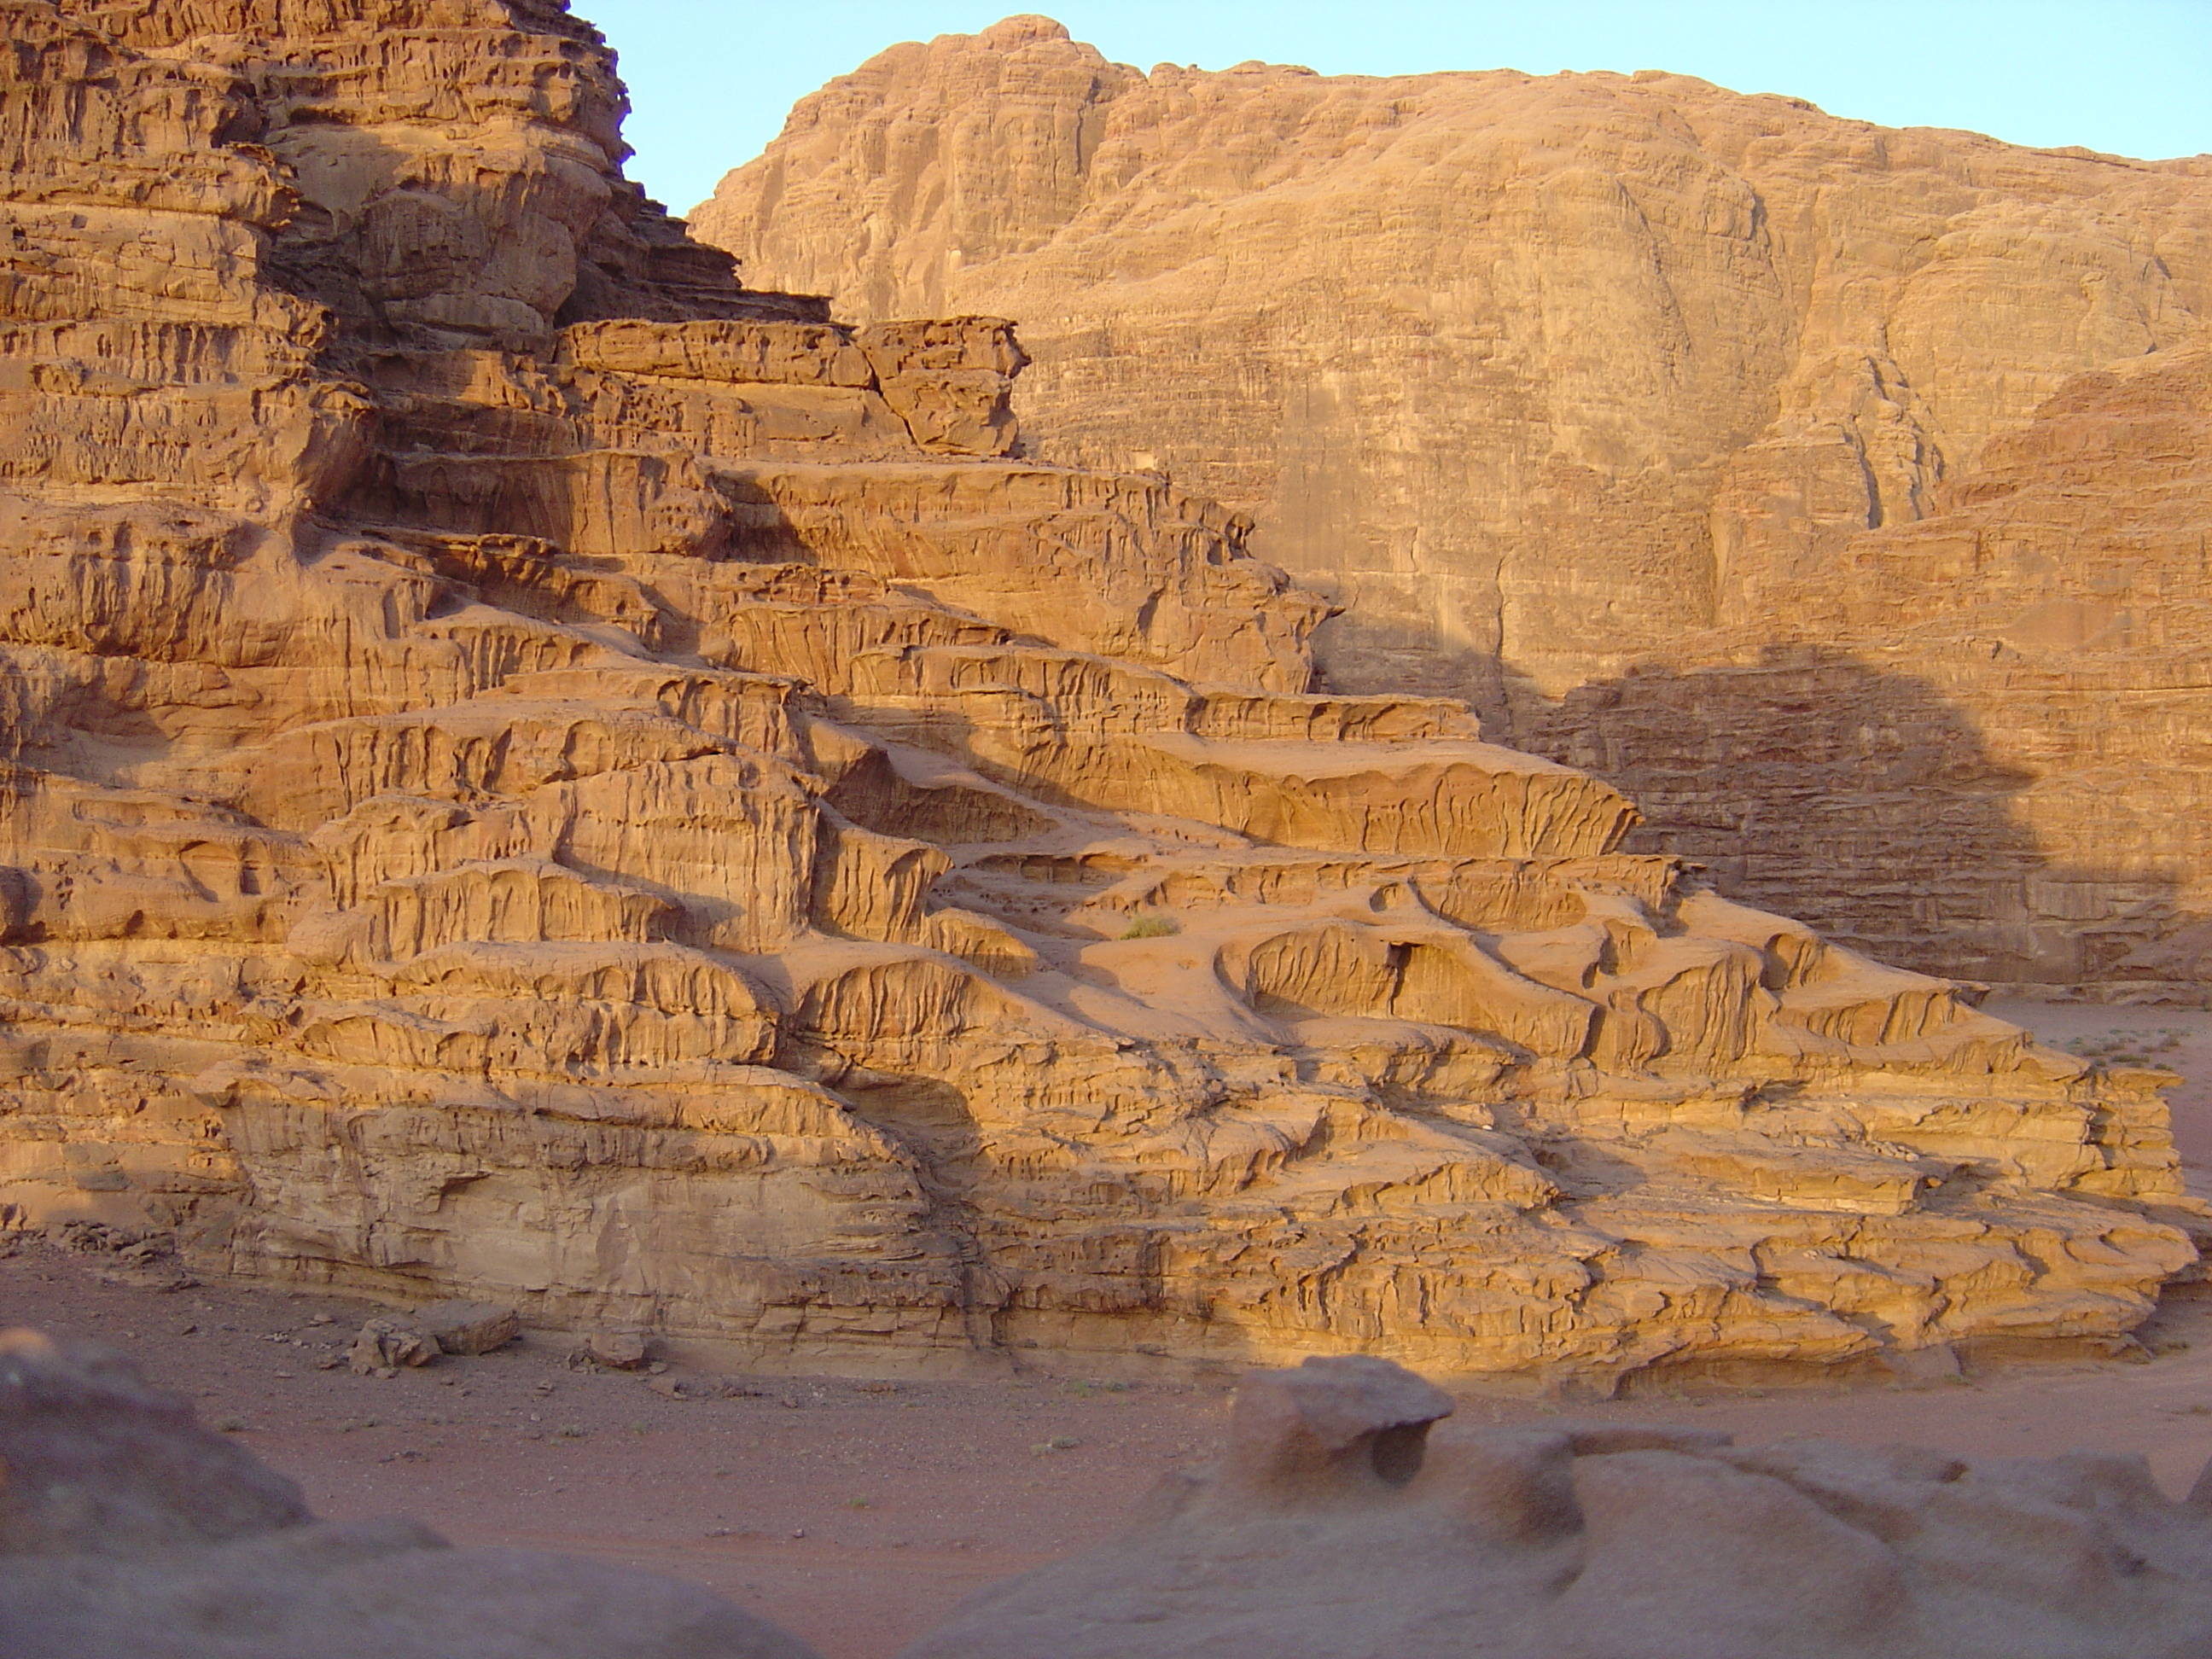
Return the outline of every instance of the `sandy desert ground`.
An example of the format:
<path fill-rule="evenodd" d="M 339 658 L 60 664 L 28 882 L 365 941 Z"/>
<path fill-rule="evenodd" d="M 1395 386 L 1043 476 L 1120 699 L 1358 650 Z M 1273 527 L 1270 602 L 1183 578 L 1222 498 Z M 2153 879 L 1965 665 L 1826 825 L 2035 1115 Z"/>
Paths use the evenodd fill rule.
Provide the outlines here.
<path fill-rule="evenodd" d="M 656 1390 L 682 1379 L 570 1369 L 570 1337 L 533 1332 L 504 1351 L 380 1378 L 317 1365 L 342 1353 L 370 1305 L 340 1297 L 206 1283 L 165 1292 L 133 1281 L 110 1261 L 28 1242 L 0 1261 L 0 1319 L 117 1347 L 305 1486 L 318 1511 L 342 1518 L 410 1511 L 459 1540 L 586 1553 L 697 1580 L 780 1620 L 834 1659 L 878 1659 L 936 1622 L 974 1588 L 1104 1537 L 1163 1471 L 1207 1457 L 1220 1435 L 1233 1377 L 1135 1383 L 1032 1369 L 979 1382 L 744 1377 L 738 1397 L 679 1400 Z M 2045 1455 L 2073 1447 L 2147 1455 L 2160 1481 L 2178 1494 L 2212 1455 L 2212 1289 L 2171 1294 L 2134 1362 L 2054 1360 L 2008 1365 L 1915 1384 L 1647 1390 L 1610 1403 L 1464 1395 L 1462 1419 L 1503 1422 L 1564 1417 L 1723 1425 L 1748 1442 L 1814 1434 L 1870 1443 L 1913 1441 L 1977 1456 Z M 2178 1138 L 2205 1187 L 2212 1188 L 2212 1013 L 2007 1001 L 1992 1006 L 2057 1042 L 2152 1048 L 2187 1080 L 2172 1092 Z"/>

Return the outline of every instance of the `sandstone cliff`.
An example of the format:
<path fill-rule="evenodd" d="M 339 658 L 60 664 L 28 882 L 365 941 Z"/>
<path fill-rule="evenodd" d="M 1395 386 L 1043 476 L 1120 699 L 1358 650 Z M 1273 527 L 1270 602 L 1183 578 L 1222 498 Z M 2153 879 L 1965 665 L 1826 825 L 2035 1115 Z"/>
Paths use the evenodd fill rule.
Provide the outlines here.
<path fill-rule="evenodd" d="M 2193 1255 L 2154 1075 L 2086 1066 L 1972 1009 L 1951 984 L 1880 966 L 1794 922 L 1722 899 L 1675 858 L 1622 852 L 1631 803 L 1588 775 L 1488 743 L 1456 702 L 1315 693 L 1310 638 L 1326 606 L 1245 550 L 1250 521 L 1139 475 L 1021 459 L 1006 402 L 1022 351 L 989 317 L 846 326 L 814 300 L 747 290 L 619 175 L 620 88 L 596 33 L 542 0 L 0 0 L 7 172 L 0 655 L 8 748 L 0 822 L 0 1200 L 19 1224 L 76 1216 L 170 1225 L 202 1268 L 519 1299 L 536 1316 L 728 1339 L 762 1364 L 951 1363 L 1010 1345 L 1224 1358 L 1379 1349 L 1449 1371 L 1619 1373 L 1668 1360 L 1845 1360 L 2022 1337 L 2118 1340 Z"/>
<path fill-rule="evenodd" d="M 1634 844 L 1705 860 L 1751 902 L 1778 902 L 1893 961 L 1994 981 L 2104 983 L 2201 1000 L 2212 844 L 2191 732 L 2205 730 L 2203 514 L 2212 418 L 2201 371 L 2075 384 L 2071 377 L 2203 346 L 2212 311 L 2212 160 L 2148 164 L 2084 153 L 2027 151 L 1965 133 L 1886 130 L 1668 74 L 1333 78 L 1254 64 L 1218 74 L 1114 65 L 1042 18 L 1012 18 L 982 34 L 894 47 L 797 106 L 780 140 L 726 179 L 696 223 L 758 278 L 822 290 L 861 317 L 977 308 L 1017 319 L 1036 360 L 1018 398 L 1037 453 L 1088 465 L 1157 466 L 1255 517 L 1255 549 L 1347 608 L 1317 639 L 1330 685 L 1470 697 L 1498 737 L 1595 769 L 1640 797 L 1650 826 Z M 2074 428 L 2084 398 L 2151 399 L 2100 416 L 2133 477 L 2159 480 L 2149 502 L 2024 430 L 2061 391 Z M 1982 547 L 1934 569 L 1928 549 Z M 1798 607 L 1845 582 L 1849 604 Z"/>

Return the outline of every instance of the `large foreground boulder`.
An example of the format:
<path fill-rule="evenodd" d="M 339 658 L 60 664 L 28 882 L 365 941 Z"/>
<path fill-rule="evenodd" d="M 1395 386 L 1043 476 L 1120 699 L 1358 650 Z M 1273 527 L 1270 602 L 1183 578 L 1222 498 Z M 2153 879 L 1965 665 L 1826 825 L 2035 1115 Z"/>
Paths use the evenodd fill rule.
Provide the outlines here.
<path fill-rule="evenodd" d="M 2194 1659 L 2212 1650 L 2212 1504 L 2205 1481 L 2180 1504 L 2164 1498 L 2141 1458 L 2089 1455 L 1972 1463 L 1912 1447 L 1871 1449 L 1815 1440 L 1738 1448 L 1722 1432 L 1647 1427 L 1539 1426 L 1428 1437 L 1450 1401 L 1386 1361 L 1345 1358 L 1253 1377 L 1241 1391 L 1226 1457 L 1206 1474 L 1170 1479 L 1118 1539 L 980 1593 L 903 1659 Z"/>
<path fill-rule="evenodd" d="M 198 1424 L 182 1397 L 147 1387 L 126 1363 L 94 1349 L 61 1347 L 32 1332 L 0 1333 L 0 1650 L 9 1659 L 811 1659 L 805 1644 L 701 1589 L 625 1568 L 537 1552 L 455 1548 L 425 1525 L 403 1518 L 345 1523 L 315 1521 L 294 1484 Z"/>

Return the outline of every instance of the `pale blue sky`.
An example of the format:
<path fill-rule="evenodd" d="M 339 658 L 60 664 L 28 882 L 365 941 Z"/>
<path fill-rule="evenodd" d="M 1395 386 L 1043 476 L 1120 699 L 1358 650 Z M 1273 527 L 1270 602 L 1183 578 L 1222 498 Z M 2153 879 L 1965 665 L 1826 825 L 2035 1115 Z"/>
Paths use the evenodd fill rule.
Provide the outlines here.
<path fill-rule="evenodd" d="M 1884 123 L 1967 128 L 2030 146 L 2069 145 L 2154 159 L 2212 151 L 2212 0 L 1461 0 L 1460 4 L 1380 0 L 1066 0 L 1038 7 L 1115 59 L 1146 68 L 1165 60 L 1218 69 L 1252 58 L 1305 64 L 1324 73 L 1396 74 L 1464 69 L 1675 70 L 1747 92 L 1776 92 L 1808 99 L 1833 113 Z M 774 137 L 792 102 L 896 41 L 977 31 L 1023 6 L 951 0 L 571 0 L 615 44 L 633 96 L 631 174 L 679 213 L 702 201 L 726 170 L 751 158 Z"/>

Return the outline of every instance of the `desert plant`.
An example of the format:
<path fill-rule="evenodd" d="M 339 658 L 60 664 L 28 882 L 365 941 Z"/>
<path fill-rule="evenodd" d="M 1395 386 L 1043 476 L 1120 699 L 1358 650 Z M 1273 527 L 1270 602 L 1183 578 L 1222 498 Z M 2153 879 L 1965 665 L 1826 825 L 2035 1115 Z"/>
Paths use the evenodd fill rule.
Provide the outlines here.
<path fill-rule="evenodd" d="M 1156 915 L 1144 915 L 1133 918 L 1121 937 L 1124 940 L 1170 936 L 1180 932 L 1178 926 L 1171 918 Z"/>

